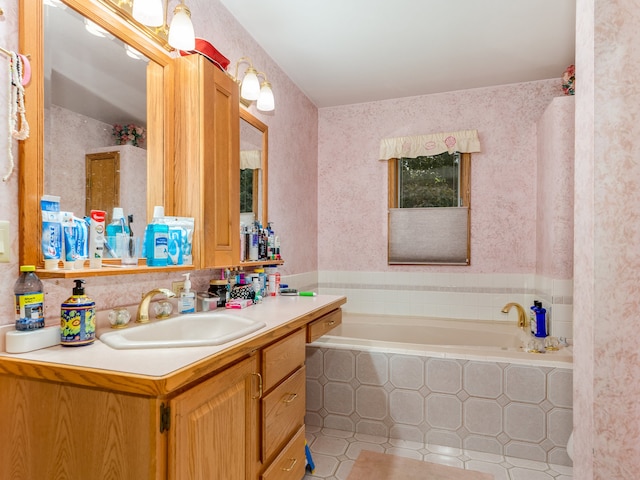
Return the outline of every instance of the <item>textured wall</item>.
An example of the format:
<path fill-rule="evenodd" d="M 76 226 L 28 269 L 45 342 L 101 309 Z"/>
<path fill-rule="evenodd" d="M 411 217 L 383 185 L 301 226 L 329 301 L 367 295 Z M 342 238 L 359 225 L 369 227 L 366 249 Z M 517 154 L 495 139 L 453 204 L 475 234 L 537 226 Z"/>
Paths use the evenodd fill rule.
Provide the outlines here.
<path fill-rule="evenodd" d="M 555 97 L 537 123 L 538 150 L 537 173 L 537 213 L 536 274 L 556 279 L 573 279 L 573 237 L 574 179 L 575 97 L 571 96 Z"/>
<path fill-rule="evenodd" d="M 575 365 L 576 468 L 573 476 L 582 480 L 637 478 L 640 461 L 640 411 L 637 404 L 640 393 L 640 364 L 637 351 L 640 335 L 637 324 L 640 307 L 640 218 L 635 207 L 640 185 L 640 165 L 635 140 L 640 134 L 640 86 L 635 79 L 640 67 L 640 11 L 636 0 L 578 0 L 577 5 L 577 22 L 576 159 L 575 258 L 575 324 L 576 338 Z"/>
<path fill-rule="evenodd" d="M 319 262 L 321 270 L 366 271 L 452 271 L 470 273 L 529 273 L 535 271 L 536 253 L 536 123 L 553 97 L 562 95 L 560 80 L 553 80 L 526 83 L 320 109 L 318 162 L 319 202 Z M 380 139 L 390 137 L 461 130 L 478 129 L 482 152 L 472 155 L 472 190 L 471 267 L 404 267 L 387 265 L 387 164 L 378 160 Z"/>

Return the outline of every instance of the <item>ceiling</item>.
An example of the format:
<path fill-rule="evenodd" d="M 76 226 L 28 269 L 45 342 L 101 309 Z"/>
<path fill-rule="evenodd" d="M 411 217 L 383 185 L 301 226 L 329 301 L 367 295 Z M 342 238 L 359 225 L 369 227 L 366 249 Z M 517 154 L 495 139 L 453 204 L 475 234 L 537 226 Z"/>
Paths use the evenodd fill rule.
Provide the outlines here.
<path fill-rule="evenodd" d="M 72 111 L 108 124 L 121 123 L 135 123 L 139 125 L 146 125 L 146 74 L 147 58 L 136 60 L 126 54 L 123 42 L 112 36 L 100 37 L 91 34 L 86 30 L 83 17 L 70 8 L 45 4 L 44 16 L 45 34 L 45 98 L 47 105 L 52 103 Z"/>
<path fill-rule="evenodd" d="M 567 66 L 575 62 L 575 0 L 279 0 L 270 2 L 262 0 L 220 0 L 223 4 L 302 91 L 320 108 L 357 103 L 561 77 Z M 274 95 L 285 94 L 274 85 Z"/>

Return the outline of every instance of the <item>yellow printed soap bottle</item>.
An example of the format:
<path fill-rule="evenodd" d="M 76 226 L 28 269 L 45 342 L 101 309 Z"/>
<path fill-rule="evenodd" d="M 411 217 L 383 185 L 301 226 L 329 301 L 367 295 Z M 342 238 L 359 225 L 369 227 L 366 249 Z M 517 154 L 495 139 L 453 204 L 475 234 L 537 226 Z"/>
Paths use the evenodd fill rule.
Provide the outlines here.
<path fill-rule="evenodd" d="M 78 346 L 90 344 L 95 341 L 96 326 L 95 321 L 95 302 L 85 295 L 83 285 L 85 280 L 77 279 L 75 283 L 71 297 L 61 304 L 61 345 L 70 346 Z"/>

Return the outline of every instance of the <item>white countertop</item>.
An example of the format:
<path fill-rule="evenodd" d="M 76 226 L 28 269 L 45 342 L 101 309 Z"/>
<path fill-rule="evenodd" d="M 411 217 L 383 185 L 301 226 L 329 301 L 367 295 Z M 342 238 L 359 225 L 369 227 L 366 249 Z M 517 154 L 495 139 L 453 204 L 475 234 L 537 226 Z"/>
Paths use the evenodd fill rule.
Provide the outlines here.
<path fill-rule="evenodd" d="M 0 353 L 0 357 L 6 357 L 90 369 L 104 370 L 155 377 L 161 377 L 208 357 L 233 348 L 247 341 L 344 298 L 336 295 L 320 295 L 313 297 L 287 296 L 266 297 L 262 303 L 242 309 L 223 309 L 227 313 L 265 322 L 266 326 L 252 334 L 219 346 L 138 349 L 126 350 L 115 350 L 97 339 L 93 344 L 78 347 L 56 346 L 19 354 Z"/>

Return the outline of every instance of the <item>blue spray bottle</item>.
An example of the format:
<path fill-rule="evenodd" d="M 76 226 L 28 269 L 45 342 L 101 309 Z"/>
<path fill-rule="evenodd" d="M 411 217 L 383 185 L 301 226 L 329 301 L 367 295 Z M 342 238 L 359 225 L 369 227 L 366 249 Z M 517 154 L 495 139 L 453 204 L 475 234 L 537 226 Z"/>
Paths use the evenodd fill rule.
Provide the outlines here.
<path fill-rule="evenodd" d="M 543 308 L 541 302 L 536 302 L 536 310 L 535 308 L 536 316 L 536 330 L 534 334 L 535 337 L 542 338 L 547 337 L 548 335 L 547 314 L 546 309 Z"/>

